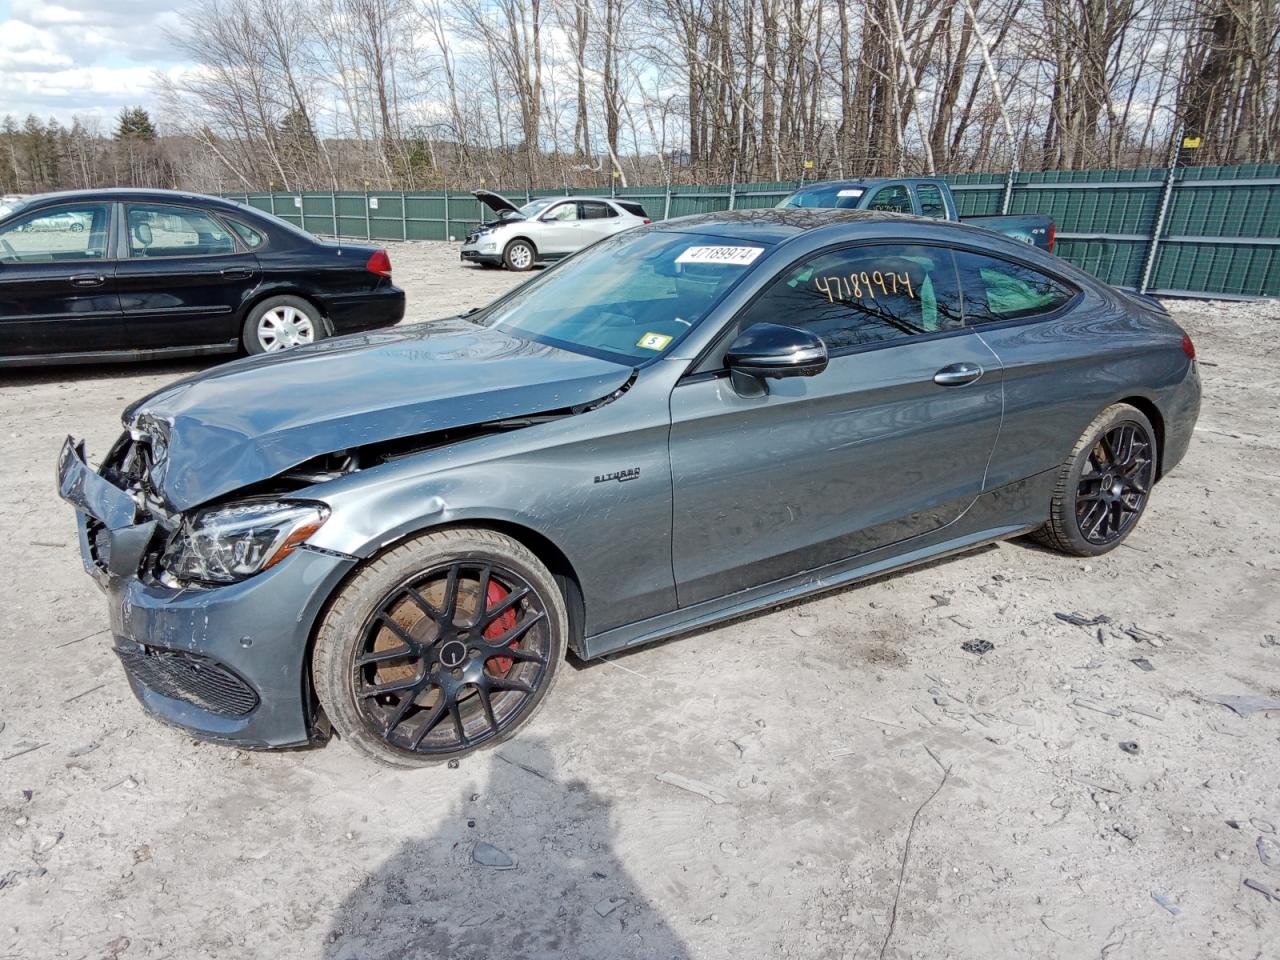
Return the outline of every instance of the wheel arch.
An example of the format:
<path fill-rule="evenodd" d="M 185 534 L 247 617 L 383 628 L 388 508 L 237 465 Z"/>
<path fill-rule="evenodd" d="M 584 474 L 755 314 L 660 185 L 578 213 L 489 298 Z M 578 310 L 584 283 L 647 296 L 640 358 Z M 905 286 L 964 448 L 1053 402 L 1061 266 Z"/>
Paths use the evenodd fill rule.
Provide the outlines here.
<path fill-rule="evenodd" d="M 536 261 L 540 255 L 538 246 L 536 242 L 526 235 L 521 234 L 512 237 L 505 241 L 503 245 L 503 255 L 513 242 L 521 241 L 529 245 L 533 251 L 535 260 Z"/>
<path fill-rule="evenodd" d="M 266 300 L 279 296 L 288 296 L 307 301 L 317 312 L 325 328 L 326 336 L 334 336 L 334 330 L 327 312 L 321 302 L 313 295 L 292 285 L 260 287 L 247 299 L 241 310 L 238 323 L 241 330 L 254 309 Z"/>
<path fill-rule="evenodd" d="M 332 604 L 357 574 L 367 565 L 412 537 L 447 529 L 483 529 L 503 534 L 518 542 L 531 551 L 546 566 L 561 589 L 569 619 L 568 649 L 581 657 L 585 622 L 585 602 L 579 577 L 572 563 L 562 548 L 547 536 L 531 527 L 514 521 L 476 517 L 459 519 L 447 523 L 427 524 L 403 531 L 399 537 L 381 544 L 374 552 L 361 556 L 332 587 L 320 605 L 312 622 L 303 651 L 301 700 L 308 729 L 316 731 L 321 739 L 327 739 L 328 731 L 321 722 L 324 717 L 311 668 L 318 634 Z"/>
<path fill-rule="evenodd" d="M 397 531 L 398 535 L 381 543 L 373 551 L 357 553 L 359 560 L 328 593 L 313 623 L 305 652 L 305 666 L 309 665 L 317 633 L 331 603 L 346 587 L 349 581 L 364 567 L 412 537 L 448 529 L 479 529 L 488 530 L 508 536 L 528 549 L 546 566 L 561 589 L 569 617 L 568 648 L 581 656 L 582 640 L 585 635 L 585 600 L 578 571 L 562 547 L 540 531 L 518 521 L 481 516 L 455 517 L 446 523 L 427 522 Z M 308 697 L 315 696 L 309 668 L 305 672 Z"/>
<path fill-rule="evenodd" d="M 1156 481 L 1163 476 L 1163 468 L 1165 449 L 1165 425 L 1163 416 L 1157 404 L 1148 397 L 1137 395 L 1122 398 L 1116 402 L 1130 405 L 1140 411 L 1150 422 L 1155 433 L 1157 451 L 1156 474 Z"/>

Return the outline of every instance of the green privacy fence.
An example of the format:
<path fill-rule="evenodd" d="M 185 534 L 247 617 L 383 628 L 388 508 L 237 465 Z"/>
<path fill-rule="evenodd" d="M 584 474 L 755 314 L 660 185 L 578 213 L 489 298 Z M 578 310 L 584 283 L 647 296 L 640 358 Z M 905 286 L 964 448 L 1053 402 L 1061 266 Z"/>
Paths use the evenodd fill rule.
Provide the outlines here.
<path fill-rule="evenodd" d="M 1280 295 L 1280 164 L 1239 166 L 962 175 L 944 177 L 954 191 L 961 216 L 1036 213 L 1052 216 L 1057 228 L 1057 254 L 1116 286 L 1160 294 L 1238 299 Z M 493 215 L 468 193 L 420 192 L 305 192 L 229 194 L 225 195 L 274 214 L 315 234 L 374 240 L 458 240 Z M 773 206 L 799 185 L 793 181 L 766 183 L 614 188 L 612 196 L 639 202 L 654 220 L 715 211 Z M 518 203 L 537 197 L 600 194 L 598 189 L 497 191 Z"/>

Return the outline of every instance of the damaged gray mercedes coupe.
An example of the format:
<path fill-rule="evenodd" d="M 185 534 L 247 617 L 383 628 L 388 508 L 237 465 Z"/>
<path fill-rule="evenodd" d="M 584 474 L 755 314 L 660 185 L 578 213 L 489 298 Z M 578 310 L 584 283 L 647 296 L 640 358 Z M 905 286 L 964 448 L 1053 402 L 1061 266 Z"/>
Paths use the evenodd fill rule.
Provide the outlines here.
<path fill-rule="evenodd" d="M 981 229 L 872 212 L 771 210 L 708 215 L 642 227 L 602 241 L 469 316 L 342 338 L 228 364 L 167 386 L 124 411 L 125 432 L 95 470 L 69 438 L 57 467 L 61 495 L 76 507 L 84 565 L 106 591 L 114 646 L 145 709 L 202 737 L 251 746 L 286 746 L 324 738 L 330 729 L 375 758 L 407 766 L 445 760 L 511 736 L 543 703 L 569 650 L 588 659 L 1003 538 L 1029 533 L 1065 553 L 1090 556 L 1111 550 L 1133 530 L 1158 480 L 1184 456 L 1198 412 L 1200 388 L 1192 343 L 1157 303 L 1110 288 L 1051 255 Z"/>

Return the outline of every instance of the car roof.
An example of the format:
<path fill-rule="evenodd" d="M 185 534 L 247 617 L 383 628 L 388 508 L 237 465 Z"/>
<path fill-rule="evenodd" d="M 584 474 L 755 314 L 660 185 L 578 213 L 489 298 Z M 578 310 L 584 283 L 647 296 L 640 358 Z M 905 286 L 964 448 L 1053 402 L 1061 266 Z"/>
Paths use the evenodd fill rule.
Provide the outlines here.
<path fill-rule="evenodd" d="M 748 240 L 759 243 L 775 244 L 810 231 L 839 224 L 870 224 L 890 222 L 921 222 L 923 218 L 884 211 L 813 208 L 774 208 L 773 207 L 702 214 L 664 221 L 658 228 L 667 231 L 703 234 L 732 239 Z"/>
<path fill-rule="evenodd" d="M 25 198 L 24 211 L 45 205 L 70 201 L 86 201 L 95 200 L 106 201 L 133 200 L 143 202 L 153 202 L 198 201 L 217 205 L 226 209 L 240 209 L 243 205 L 221 198 L 189 191 L 134 188 L 105 188 L 99 189 L 64 191 L 32 195 Z"/>
<path fill-rule="evenodd" d="M 589 196 L 583 196 L 574 195 L 570 196 L 555 196 L 533 197 L 530 202 L 541 200 L 553 201 L 557 202 L 562 201 L 585 201 L 583 200 L 606 202 L 616 202 L 629 200 L 625 197 Z"/>

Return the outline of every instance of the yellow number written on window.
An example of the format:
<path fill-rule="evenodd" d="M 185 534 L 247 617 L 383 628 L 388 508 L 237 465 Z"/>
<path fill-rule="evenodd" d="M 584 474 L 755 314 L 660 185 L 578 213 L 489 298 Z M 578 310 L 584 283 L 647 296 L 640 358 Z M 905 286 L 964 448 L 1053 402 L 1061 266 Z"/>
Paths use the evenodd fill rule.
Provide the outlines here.
<path fill-rule="evenodd" d="M 905 293 L 908 298 L 918 299 L 918 293 L 913 289 L 909 274 L 890 271 L 855 271 L 847 275 L 819 276 L 814 278 L 815 288 L 826 296 L 829 302 L 845 301 L 868 298 L 876 300 L 878 290 L 880 296 L 900 295 Z"/>

